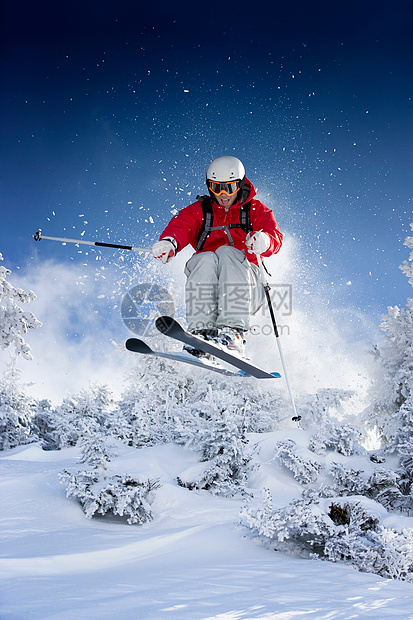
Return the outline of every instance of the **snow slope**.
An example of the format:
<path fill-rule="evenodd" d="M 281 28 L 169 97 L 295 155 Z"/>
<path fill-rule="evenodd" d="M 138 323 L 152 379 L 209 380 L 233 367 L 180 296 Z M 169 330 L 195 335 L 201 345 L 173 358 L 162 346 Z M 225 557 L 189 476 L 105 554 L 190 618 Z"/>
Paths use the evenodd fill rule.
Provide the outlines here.
<path fill-rule="evenodd" d="M 177 445 L 169 444 L 137 449 L 124 447 L 114 466 L 119 470 L 145 478 L 159 478 L 162 485 L 156 492 L 152 506 L 154 520 L 143 525 L 128 525 L 119 518 L 104 516 L 87 520 L 78 503 L 65 497 L 65 488 L 58 480 L 58 474 L 63 468 L 78 469 L 78 448 L 47 452 L 35 444 L 3 452 L 0 457 L 1 487 L 1 588 L 0 619 L 7 620 L 151 619 L 201 620 L 214 619 L 236 620 L 261 618 L 283 620 L 299 617 L 334 620 L 356 618 L 383 620 L 393 617 L 404 620 L 413 618 L 413 584 L 358 572 L 350 567 L 317 560 L 299 559 L 263 548 L 244 536 L 244 530 L 237 525 L 243 498 L 219 498 L 206 491 L 194 492 L 176 485 L 176 477 L 195 467 L 199 459 L 196 454 Z M 257 457 L 263 465 L 256 483 L 268 485 L 279 505 L 286 505 L 297 493 L 297 484 L 286 474 L 272 474 L 264 464 L 267 458 L 264 442 L 275 437 L 262 434 L 263 448 Z M 287 433 L 295 438 L 300 431 L 291 428 Z M 281 431 L 276 437 L 286 437 L 286 431 Z"/>

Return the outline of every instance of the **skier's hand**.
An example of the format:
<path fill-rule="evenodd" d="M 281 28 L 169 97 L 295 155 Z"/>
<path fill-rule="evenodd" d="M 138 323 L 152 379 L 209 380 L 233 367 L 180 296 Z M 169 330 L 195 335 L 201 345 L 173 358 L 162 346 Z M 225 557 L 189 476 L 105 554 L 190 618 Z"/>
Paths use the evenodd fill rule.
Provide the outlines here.
<path fill-rule="evenodd" d="M 258 231 L 256 232 L 252 232 L 247 235 L 245 243 L 248 250 L 248 252 L 258 255 L 260 255 L 270 248 L 270 239 L 268 235 L 262 231 Z"/>
<path fill-rule="evenodd" d="M 176 253 L 177 247 L 175 239 L 169 238 L 164 238 L 157 242 L 152 246 L 152 253 L 154 257 L 159 260 L 164 264 L 172 260 Z"/>

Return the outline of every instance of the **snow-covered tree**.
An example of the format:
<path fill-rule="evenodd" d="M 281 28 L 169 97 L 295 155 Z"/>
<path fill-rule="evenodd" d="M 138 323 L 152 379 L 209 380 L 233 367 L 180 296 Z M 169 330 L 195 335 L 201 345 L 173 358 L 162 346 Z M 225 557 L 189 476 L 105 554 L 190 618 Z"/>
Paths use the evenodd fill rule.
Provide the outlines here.
<path fill-rule="evenodd" d="M 129 445 L 142 446 L 175 441 L 177 437 L 176 422 L 177 417 L 183 425 L 193 426 L 194 420 L 215 416 L 214 412 L 233 410 L 241 420 L 245 432 L 262 432 L 272 430 L 283 415 L 282 399 L 267 387 L 261 385 L 254 380 L 242 379 L 230 381 L 226 378 L 212 377 L 209 371 L 199 372 L 194 379 L 194 373 L 182 366 L 177 366 L 168 361 L 139 358 L 139 363 L 129 379 L 130 384 L 118 404 L 118 430 Z"/>
<path fill-rule="evenodd" d="M 28 420 L 25 416 L 19 415 L 8 405 L 0 405 L 0 450 L 5 450 L 29 443 L 30 441 L 29 435 L 30 431 Z"/>
<path fill-rule="evenodd" d="M 220 411 L 211 410 L 208 417 L 192 416 L 192 424 L 177 422 L 178 437 L 177 441 L 200 454 L 200 466 L 196 467 L 196 472 L 192 471 L 187 473 L 185 479 L 182 477 L 177 480 L 180 485 L 190 489 L 205 489 L 217 495 L 231 496 L 244 491 L 248 476 L 251 470 L 251 455 L 252 449 L 248 446 L 242 416 L 237 415 L 236 410 L 232 409 Z"/>
<path fill-rule="evenodd" d="M 411 485 L 408 476 L 403 477 L 402 470 L 398 469 L 394 470 L 383 467 L 377 467 L 371 475 L 361 468 L 357 470 L 347 467 L 341 463 L 333 462 L 329 472 L 334 481 L 334 491 L 342 496 L 351 495 L 358 495 L 367 497 L 373 499 L 389 510 L 410 513 L 412 505 L 412 496 L 409 494 Z"/>
<path fill-rule="evenodd" d="M 139 365 L 131 377 L 131 384 L 118 404 L 118 429 L 123 440 L 130 445 L 140 447 L 173 441 L 199 453 L 199 465 L 179 478 L 179 484 L 190 489 L 206 489 L 213 493 L 228 496 L 244 491 L 248 476 L 252 449 L 246 438 L 247 432 L 262 432 L 272 430 L 276 427 L 279 419 L 284 417 L 284 405 L 277 393 L 253 380 L 243 379 L 230 381 L 226 378 L 213 375 L 207 371 L 199 372 L 194 379 L 194 373 L 182 366 L 178 368 L 169 362 L 139 358 Z"/>
<path fill-rule="evenodd" d="M 54 450 L 59 449 L 61 442 L 56 426 L 56 414 L 49 400 L 43 399 L 37 402 L 35 411 L 30 420 L 30 428 L 31 434 L 41 443 L 43 450 Z"/>
<path fill-rule="evenodd" d="M 119 436 L 127 443 L 132 446 L 140 447 L 173 441 L 175 436 L 174 423 L 174 416 L 177 409 L 187 402 L 194 382 L 193 377 L 184 373 L 180 373 L 173 364 L 162 361 L 140 358 L 139 363 L 129 378 L 129 385 L 118 404 L 118 414 L 117 423 Z"/>
<path fill-rule="evenodd" d="M 381 328 L 385 334 L 383 344 L 375 348 L 375 356 L 378 363 L 378 377 L 372 389 L 373 402 L 368 412 L 371 424 L 375 426 L 383 441 L 392 450 L 397 449 L 399 445 L 412 441 L 413 433 L 412 421 L 400 413 L 403 406 L 405 412 L 413 407 L 413 298 L 409 298 L 405 308 L 389 307 L 388 312 L 383 318 Z M 409 261 L 405 261 L 400 267 L 413 285 L 413 252 L 410 253 Z M 408 247 L 413 248 L 413 237 L 407 237 L 405 243 Z"/>
<path fill-rule="evenodd" d="M 81 462 L 105 470 L 114 455 L 114 448 L 104 428 L 98 425 L 96 421 L 89 418 L 84 421 L 80 439 L 78 443 L 81 449 Z"/>
<path fill-rule="evenodd" d="M 399 432 L 397 436 L 397 448 L 398 452 L 401 456 L 400 461 L 400 466 L 397 472 L 399 477 L 398 481 L 398 485 L 404 496 L 408 496 L 405 502 L 406 509 L 412 512 L 413 508 L 413 398 L 409 398 L 401 407 L 399 413 Z"/>
<path fill-rule="evenodd" d="M 294 500 L 284 508 L 274 510 L 270 492 L 266 489 L 263 493 L 262 501 L 256 508 L 246 504 L 241 512 L 241 524 L 248 529 L 251 536 L 261 541 L 264 545 L 277 550 L 308 558 L 317 557 L 335 562 L 343 562 L 351 565 L 361 571 L 374 573 L 387 577 L 413 581 L 413 530 L 405 529 L 401 532 L 387 528 L 381 522 L 379 514 L 371 501 L 353 497 L 342 498 L 334 497 L 326 499 L 310 497 Z"/>
<path fill-rule="evenodd" d="M 39 328 L 41 324 L 37 319 L 33 313 L 29 311 L 24 311 L 19 307 L 18 303 L 28 303 L 37 298 L 33 291 L 26 291 L 22 289 L 13 287 L 5 278 L 12 272 L 3 266 L 0 266 L 0 347 L 4 350 L 13 344 L 16 355 L 20 354 L 26 359 L 33 359 L 30 351 L 30 347 L 25 341 L 23 337 L 29 329 Z M 0 260 L 3 260 L 1 253 Z"/>
<path fill-rule="evenodd" d="M 40 442 L 43 449 L 49 450 L 58 449 L 60 445 L 60 440 L 56 429 L 55 414 L 50 402 L 45 399 L 39 400 L 31 396 L 28 390 L 29 386 L 21 382 L 22 372 L 16 365 L 16 358 L 13 358 L 4 371 L 0 381 L 0 450 L 6 449 L 34 442 Z"/>
<path fill-rule="evenodd" d="M 275 446 L 275 459 L 279 461 L 282 465 L 291 471 L 295 479 L 302 484 L 308 484 L 314 482 L 323 468 L 323 464 L 313 456 L 308 451 L 298 447 L 296 443 L 291 439 L 278 442 Z"/>
<path fill-rule="evenodd" d="M 72 497 L 78 500 L 87 518 L 91 518 L 97 513 L 103 515 L 110 513 L 126 518 L 129 524 L 142 524 L 153 519 L 150 505 L 152 494 L 160 486 L 157 480 L 140 481 L 137 477 L 126 474 L 122 475 L 114 474 L 104 474 L 97 469 L 74 473 L 64 470 L 60 475 L 60 481 L 66 484 L 66 497 Z"/>
<path fill-rule="evenodd" d="M 406 237 L 404 244 L 405 245 L 412 250 L 409 256 L 408 260 L 403 261 L 402 265 L 400 265 L 400 268 L 405 274 L 409 279 L 409 283 L 413 286 L 413 237 Z M 411 223 L 410 226 L 413 232 L 413 223 Z"/>
<path fill-rule="evenodd" d="M 7 366 L 0 381 L 0 450 L 8 449 L 35 441 L 38 437 L 31 435 L 31 420 L 36 410 L 36 401 L 30 398 L 25 389 L 19 380 L 21 372 L 16 366 L 15 359 Z"/>
<path fill-rule="evenodd" d="M 361 432 L 353 426 L 339 421 L 339 417 L 342 412 L 342 403 L 353 396 L 353 391 L 329 388 L 318 390 L 316 394 L 303 396 L 299 402 L 299 409 L 302 419 L 300 423 L 300 427 L 311 432 L 317 430 L 311 437 L 309 449 L 317 454 L 322 454 L 329 450 L 334 450 L 346 456 L 364 452 L 359 442 L 362 436 Z"/>
<path fill-rule="evenodd" d="M 62 405 L 58 406 L 54 412 L 53 421 L 60 443 L 60 447 L 75 446 L 84 432 L 88 432 L 87 420 L 93 426 L 103 428 L 109 435 L 109 430 L 113 421 L 112 413 L 114 406 L 113 396 L 108 386 L 100 384 L 93 384 L 83 389 L 77 394 L 64 398 Z"/>

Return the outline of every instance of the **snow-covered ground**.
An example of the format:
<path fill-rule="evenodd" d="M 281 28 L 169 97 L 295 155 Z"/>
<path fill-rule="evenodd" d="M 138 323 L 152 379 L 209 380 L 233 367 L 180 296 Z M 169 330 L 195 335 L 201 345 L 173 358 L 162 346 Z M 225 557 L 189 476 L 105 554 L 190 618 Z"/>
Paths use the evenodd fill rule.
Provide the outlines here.
<path fill-rule="evenodd" d="M 57 480 L 61 469 L 79 469 L 79 450 L 43 451 L 37 443 L 2 452 L 0 457 L 1 487 L 1 590 L 0 619 L 8 620 L 152 619 L 201 620 L 214 619 L 237 620 L 266 618 L 284 620 L 303 617 L 328 620 L 367 618 L 376 620 L 394 618 L 405 620 L 413 618 L 413 584 L 359 572 L 351 567 L 318 560 L 300 559 L 267 549 L 253 542 L 238 525 L 243 499 L 216 497 L 206 491 L 191 491 L 178 485 L 176 480 L 200 461 L 196 453 L 174 444 L 159 445 L 138 449 L 125 447 L 112 465 L 119 471 L 139 475 L 140 479 L 159 478 L 162 486 L 155 493 L 152 506 L 154 520 L 143 525 L 128 525 L 119 518 L 105 516 L 86 519 L 77 501 L 65 498 L 65 487 Z M 289 475 L 269 466 L 265 443 L 291 434 L 297 439 L 300 431 L 292 428 L 274 435 L 261 434 L 262 449 L 255 458 L 262 466 L 255 475 L 254 484 L 269 486 L 278 506 L 286 505 L 298 492 L 297 483 Z"/>

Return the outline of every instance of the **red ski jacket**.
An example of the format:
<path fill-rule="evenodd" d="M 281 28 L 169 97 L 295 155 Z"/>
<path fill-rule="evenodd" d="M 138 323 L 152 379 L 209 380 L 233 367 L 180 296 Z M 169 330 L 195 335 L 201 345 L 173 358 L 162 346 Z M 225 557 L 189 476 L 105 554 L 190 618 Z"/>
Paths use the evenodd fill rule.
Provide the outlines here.
<path fill-rule="evenodd" d="M 247 178 L 245 186 L 250 190 L 247 198 L 232 205 L 227 213 L 223 207 L 212 201 L 213 219 L 213 226 L 236 224 L 240 223 L 240 206 L 250 201 L 250 219 L 253 231 L 263 231 L 270 237 L 270 247 L 262 256 L 267 257 L 278 252 L 281 248 L 283 236 L 279 229 L 272 211 L 262 203 L 254 198 L 256 194 L 255 188 Z M 159 238 L 172 237 L 177 241 L 177 251 L 181 250 L 189 244 L 196 250 L 203 221 L 202 201 L 199 200 L 180 211 L 169 223 Z M 223 245 L 232 245 L 224 229 L 211 231 L 206 240 L 200 252 L 213 251 Z M 231 235 L 234 247 L 245 252 L 249 261 L 257 264 L 256 256 L 247 252 L 245 244 L 246 232 L 240 228 L 231 228 Z"/>

